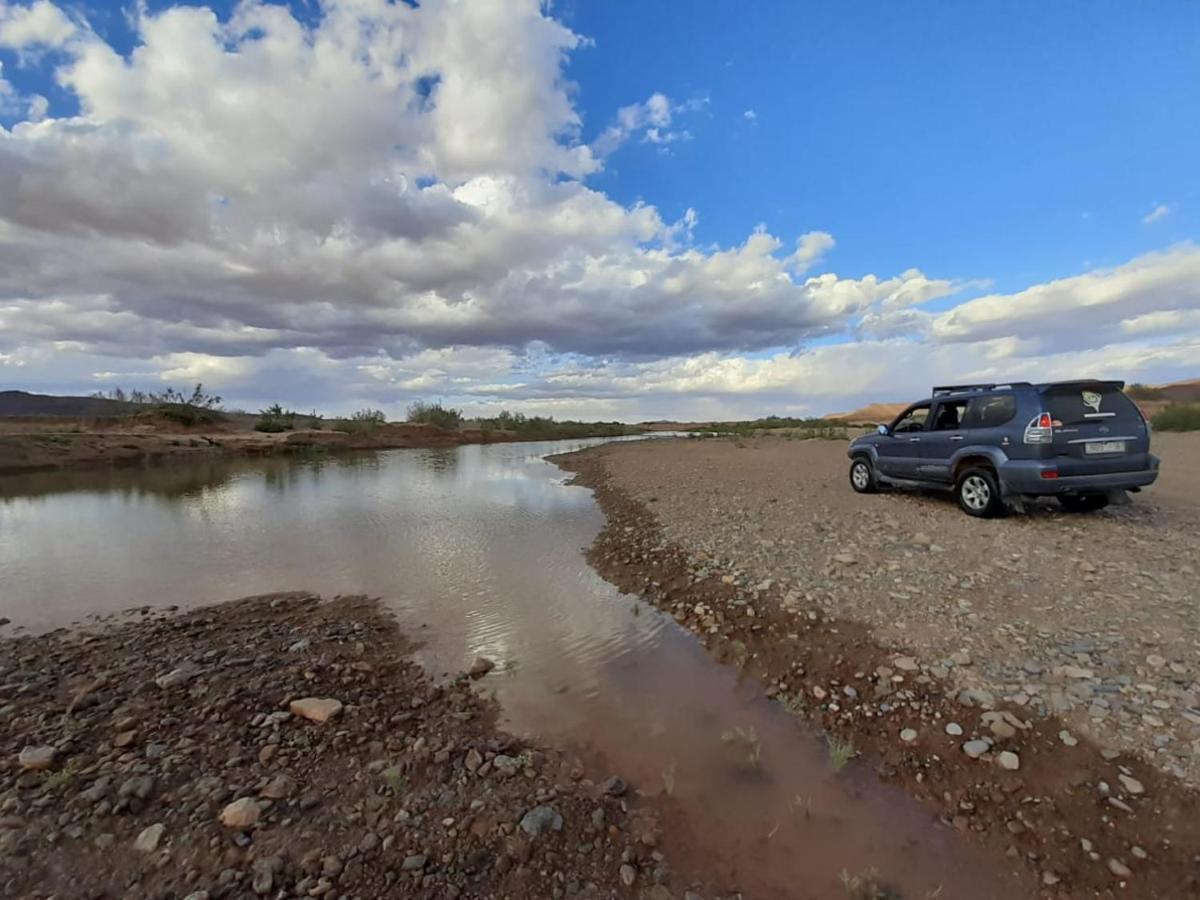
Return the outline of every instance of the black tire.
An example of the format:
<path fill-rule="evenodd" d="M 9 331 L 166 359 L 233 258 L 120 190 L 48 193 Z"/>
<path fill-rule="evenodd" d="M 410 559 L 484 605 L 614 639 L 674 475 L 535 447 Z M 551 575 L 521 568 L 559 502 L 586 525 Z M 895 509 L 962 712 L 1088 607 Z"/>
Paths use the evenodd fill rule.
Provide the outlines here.
<path fill-rule="evenodd" d="M 960 473 L 956 482 L 955 493 L 962 510 L 973 517 L 987 518 L 996 517 L 1003 513 L 1004 505 L 996 475 L 990 468 L 980 467 L 970 467 Z"/>
<path fill-rule="evenodd" d="M 1057 499 L 1064 511 L 1072 513 L 1083 513 L 1094 512 L 1109 506 L 1109 497 L 1104 494 L 1085 494 L 1083 495 L 1059 495 Z"/>
<path fill-rule="evenodd" d="M 849 478 L 852 489 L 859 493 L 875 493 L 878 489 L 874 471 L 869 458 L 861 455 L 853 459 L 850 467 Z"/>

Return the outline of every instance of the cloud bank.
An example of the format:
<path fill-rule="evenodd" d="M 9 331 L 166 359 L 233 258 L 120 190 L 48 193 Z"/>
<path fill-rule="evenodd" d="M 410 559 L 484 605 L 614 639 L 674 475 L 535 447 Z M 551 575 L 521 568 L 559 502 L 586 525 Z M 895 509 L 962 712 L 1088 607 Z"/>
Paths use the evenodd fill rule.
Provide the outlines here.
<path fill-rule="evenodd" d="M 442 396 L 469 405 L 537 406 L 577 415 L 684 416 L 710 409 L 819 408 L 897 391 L 896 366 L 928 380 L 998 368 L 1047 371 L 1120 360 L 1132 371 L 1174 372 L 1196 348 L 1200 251 L 1189 245 L 1010 295 L 980 297 L 938 314 L 921 308 L 964 287 L 915 269 L 853 278 L 814 272 L 836 241 L 823 230 L 785 239 L 760 228 L 732 247 L 695 245 L 696 213 L 668 223 L 652 204 L 619 205 L 587 182 L 627 142 L 667 145 L 690 137 L 685 120 L 702 105 L 655 94 L 616 110 L 589 144 L 563 65 L 583 41 L 533 0 L 499 3 L 428 0 L 418 8 L 375 0 L 337 0 L 323 4 L 314 24 L 282 7 L 244 2 L 225 20 L 201 5 L 137 12 L 135 50 L 123 57 L 76 14 L 40 0 L 30 5 L 0 3 L 0 47 L 51 61 L 57 83 L 78 100 L 78 114 L 66 115 L 0 81 L 0 104 L 25 113 L 0 135 L 0 381 L 53 388 L 202 380 L 245 402 L 403 405 L 414 396 Z"/>

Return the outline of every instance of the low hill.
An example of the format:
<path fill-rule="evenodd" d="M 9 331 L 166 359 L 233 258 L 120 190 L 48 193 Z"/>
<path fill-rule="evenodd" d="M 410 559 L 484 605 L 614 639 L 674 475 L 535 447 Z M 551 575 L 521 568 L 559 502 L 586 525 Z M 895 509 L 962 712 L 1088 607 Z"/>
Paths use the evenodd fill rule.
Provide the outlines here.
<path fill-rule="evenodd" d="M 17 390 L 0 391 L 0 417 L 25 416 L 93 417 L 127 415 L 136 409 L 135 404 L 111 399 L 88 397 L 44 395 Z"/>
<path fill-rule="evenodd" d="M 1200 378 L 1161 385 L 1130 384 L 1125 390 L 1149 418 L 1170 404 L 1200 403 Z M 908 403 L 873 403 L 851 412 L 830 414 L 824 418 L 841 420 L 851 424 L 866 424 L 889 423 L 907 407 Z"/>
<path fill-rule="evenodd" d="M 843 421 L 849 424 L 882 424 L 889 423 L 909 405 L 902 402 L 900 403 L 875 403 L 850 412 L 831 414 L 823 417 L 827 419 Z"/>

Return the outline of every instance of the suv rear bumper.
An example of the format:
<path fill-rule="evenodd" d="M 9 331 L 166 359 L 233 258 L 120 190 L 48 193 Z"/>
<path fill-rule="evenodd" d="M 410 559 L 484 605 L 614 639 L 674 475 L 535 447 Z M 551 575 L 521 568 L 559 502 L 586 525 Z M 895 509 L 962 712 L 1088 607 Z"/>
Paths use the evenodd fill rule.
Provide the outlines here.
<path fill-rule="evenodd" d="M 1138 488 L 1150 485 L 1156 480 L 1159 470 L 1159 459 L 1152 455 L 1148 455 L 1149 467 L 1142 470 L 1047 478 L 1043 477 L 1043 471 L 1057 471 L 1053 462 L 1032 460 L 1009 460 L 1000 467 L 999 475 L 1004 494 L 1030 494 L 1051 495 L 1069 493 L 1087 493 Z"/>

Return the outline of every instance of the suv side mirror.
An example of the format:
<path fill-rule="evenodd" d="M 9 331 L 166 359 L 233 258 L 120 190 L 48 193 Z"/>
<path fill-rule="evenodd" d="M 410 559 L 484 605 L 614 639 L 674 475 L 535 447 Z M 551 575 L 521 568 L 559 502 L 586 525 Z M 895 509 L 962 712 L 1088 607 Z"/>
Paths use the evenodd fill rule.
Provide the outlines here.
<path fill-rule="evenodd" d="M 889 434 L 889 430 L 887 426 L 881 424 L 877 426 L 877 433 L 885 436 Z"/>

